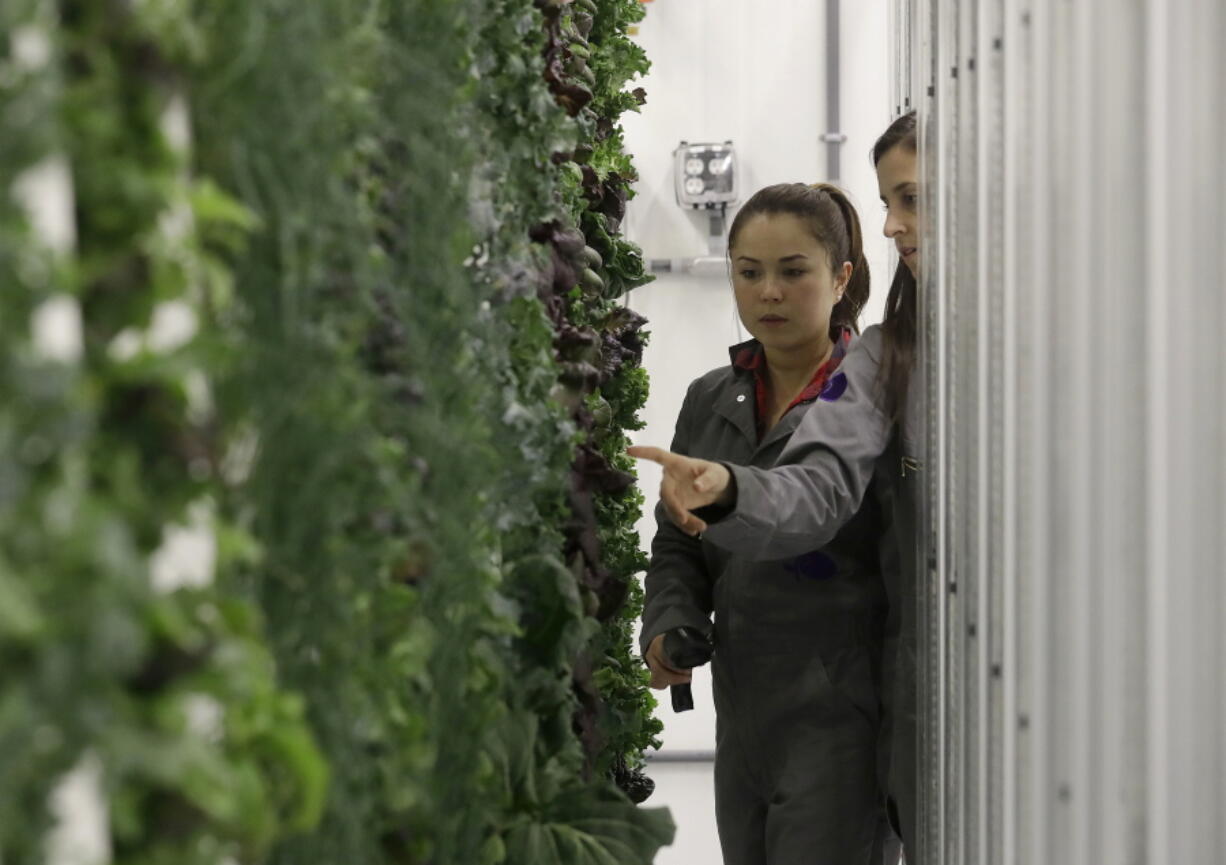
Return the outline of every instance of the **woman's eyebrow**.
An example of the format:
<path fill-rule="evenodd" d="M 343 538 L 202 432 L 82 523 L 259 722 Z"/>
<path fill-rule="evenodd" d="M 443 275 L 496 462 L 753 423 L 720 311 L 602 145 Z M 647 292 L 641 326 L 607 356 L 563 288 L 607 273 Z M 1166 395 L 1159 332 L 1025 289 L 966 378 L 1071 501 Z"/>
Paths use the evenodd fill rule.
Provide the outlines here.
<path fill-rule="evenodd" d="M 796 260 L 807 260 L 808 256 L 802 253 L 797 253 L 779 258 L 778 261 L 785 262 Z M 759 260 L 745 255 L 739 255 L 736 260 L 754 263 L 760 263 Z"/>

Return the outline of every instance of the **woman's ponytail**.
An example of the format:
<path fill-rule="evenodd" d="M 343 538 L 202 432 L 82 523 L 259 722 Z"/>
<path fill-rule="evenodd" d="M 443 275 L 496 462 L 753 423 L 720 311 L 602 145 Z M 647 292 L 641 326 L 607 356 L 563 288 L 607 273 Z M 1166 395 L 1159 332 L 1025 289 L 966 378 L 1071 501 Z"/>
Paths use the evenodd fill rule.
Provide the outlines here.
<path fill-rule="evenodd" d="M 871 283 L 869 265 L 864 255 L 862 233 L 857 211 L 843 190 L 831 184 L 817 183 L 813 187 L 828 196 L 839 209 L 846 233 L 845 257 L 839 257 L 839 252 L 831 248 L 832 264 L 837 270 L 844 261 L 850 261 L 853 268 L 842 297 L 831 311 L 830 334 L 834 339 L 847 327 L 859 334 L 859 317 L 869 298 Z"/>

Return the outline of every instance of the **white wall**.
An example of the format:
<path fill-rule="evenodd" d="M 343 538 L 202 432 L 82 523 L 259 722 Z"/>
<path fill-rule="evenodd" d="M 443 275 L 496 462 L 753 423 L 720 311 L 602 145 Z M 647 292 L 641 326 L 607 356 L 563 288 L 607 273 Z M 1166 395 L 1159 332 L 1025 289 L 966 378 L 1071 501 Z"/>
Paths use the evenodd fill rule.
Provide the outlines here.
<path fill-rule="evenodd" d="M 707 254 L 707 215 L 679 208 L 673 193 L 672 152 L 680 141 L 733 141 L 738 151 L 742 201 L 760 187 L 779 182 L 825 180 L 826 147 L 818 138 L 825 130 L 825 4 L 816 0 L 657 0 L 649 5 L 637 39 L 654 64 L 643 83 L 648 97 L 641 114 L 625 118 L 626 142 L 641 176 L 624 228 L 649 259 L 685 258 Z M 635 442 L 668 446 L 685 389 L 693 378 L 728 362 L 727 347 L 746 338 L 738 322 L 727 277 L 662 273 L 655 283 L 632 292 L 627 304 L 647 316 L 652 336 L 643 360 L 651 379 L 651 393 L 643 414 L 647 427 L 635 435 Z M 860 211 L 875 289 L 862 323 L 878 321 L 893 264 L 891 244 L 880 235 L 882 216 L 868 151 L 891 118 L 887 0 L 842 2 L 842 130 L 849 138 L 842 151 L 842 182 Z M 658 865 L 702 865 L 720 862 L 714 822 L 710 765 L 655 762 L 648 769 L 659 785 L 652 803 L 671 806 L 678 823 L 677 842 L 658 857 Z M 674 716 L 665 693 L 661 695 L 664 751 L 710 751 L 715 747 L 709 676 L 703 669 L 694 680 L 696 711 Z M 645 550 L 656 528 L 651 514 L 660 475 L 652 464 L 640 464 L 640 479 L 648 500 L 647 517 L 639 526 Z"/>
<path fill-rule="evenodd" d="M 643 81 L 648 101 L 641 114 L 625 116 L 626 141 L 640 175 L 624 226 L 628 235 L 643 246 L 648 259 L 700 255 L 706 251 L 707 216 L 677 206 L 673 190 L 672 152 L 680 141 L 734 141 L 739 156 L 741 199 L 772 183 L 826 180 L 825 110 L 825 3 L 814 0 L 659 0 L 648 5 L 638 38 L 654 66 Z M 861 215 L 870 267 L 876 277 L 874 297 L 864 317 L 866 324 L 879 320 L 892 263 L 892 245 L 881 236 L 880 204 L 869 154 L 872 144 L 891 119 L 887 0 L 842 2 L 842 132 L 849 137 L 842 149 L 840 184 L 847 188 Z"/>

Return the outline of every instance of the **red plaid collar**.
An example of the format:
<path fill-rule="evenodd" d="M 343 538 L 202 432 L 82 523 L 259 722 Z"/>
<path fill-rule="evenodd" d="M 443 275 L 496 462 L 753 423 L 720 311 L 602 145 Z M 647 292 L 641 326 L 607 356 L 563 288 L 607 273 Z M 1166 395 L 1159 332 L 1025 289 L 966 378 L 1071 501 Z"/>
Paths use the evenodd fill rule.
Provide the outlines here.
<path fill-rule="evenodd" d="M 730 348 L 734 367 L 753 373 L 755 384 L 755 418 L 760 440 L 764 432 L 762 425 L 769 412 L 769 389 L 766 374 L 766 360 L 762 345 L 756 340 L 751 340 Z M 797 405 L 813 401 L 818 397 L 830 377 L 840 364 L 851 342 L 852 332 L 850 328 L 844 328 L 836 341 L 830 358 L 818 368 L 810 382 L 792 401 L 784 411 L 784 415 Z"/>

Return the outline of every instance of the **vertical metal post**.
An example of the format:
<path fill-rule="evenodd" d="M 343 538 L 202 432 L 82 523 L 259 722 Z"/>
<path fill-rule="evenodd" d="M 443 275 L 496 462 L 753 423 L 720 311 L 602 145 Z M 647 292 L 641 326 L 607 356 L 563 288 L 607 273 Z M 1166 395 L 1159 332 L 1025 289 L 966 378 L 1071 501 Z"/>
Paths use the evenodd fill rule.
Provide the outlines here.
<path fill-rule="evenodd" d="M 827 132 L 820 137 L 827 147 L 827 182 L 839 183 L 841 170 L 841 148 L 848 138 L 841 131 L 840 91 L 841 87 L 841 65 L 840 0 L 826 0 L 826 98 Z"/>

